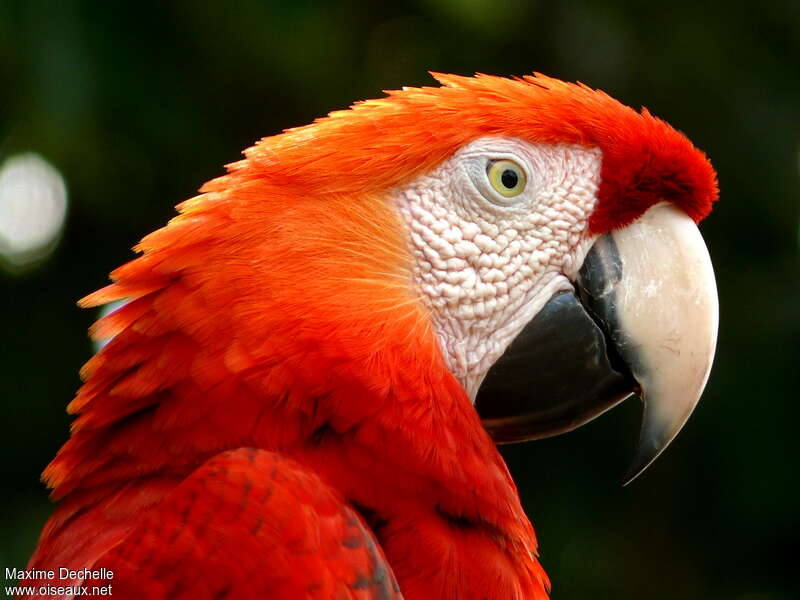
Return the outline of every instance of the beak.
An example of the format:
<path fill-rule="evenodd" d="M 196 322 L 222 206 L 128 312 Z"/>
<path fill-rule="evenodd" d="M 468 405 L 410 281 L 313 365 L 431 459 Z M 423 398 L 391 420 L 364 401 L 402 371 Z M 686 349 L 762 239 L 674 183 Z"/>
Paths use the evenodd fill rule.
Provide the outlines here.
<path fill-rule="evenodd" d="M 631 225 L 599 237 L 584 261 L 572 292 L 558 292 L 526 326 L 489 371 L 478 392 L 475 405 L 487 429 L 497 442 L 513 442 L 552 436 L 577 428 L 633 394 L 645 404 L 638 448 L 624 482 L 631 482 L 664 450 L 681 429 L 697 403 L 707 382 L 715 351 L 718 323 L 718 299 L 709 253 L 695 224 L 684 212 L 665 202 L 654 206 Z"/>

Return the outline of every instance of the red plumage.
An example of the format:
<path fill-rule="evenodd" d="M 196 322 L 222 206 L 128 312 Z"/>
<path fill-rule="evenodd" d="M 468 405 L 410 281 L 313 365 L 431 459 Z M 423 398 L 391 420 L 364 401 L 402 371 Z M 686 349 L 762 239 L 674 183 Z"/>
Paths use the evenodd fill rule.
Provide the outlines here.
<path fill-rule="evenodd" d="M 389 598 L 393 592 L 382 551 L 406 598 L 545 598 L 549 583 L 536 558 L 536 540 L 508 471 L 461 386 L 446 367 L 426 311 L 408 284 L 411 261 L 400 222 L 384 198 L 386 191 L 436 165 L 466 142 L 484 135 L 509 135 L 533 141 L 599 146 L 604 155 L 599 207 L 590 225 L 597 232 L 621 226 L 642 213 L 659 195 L 675 201 L 697 220 L 706 215 L 717 195 L 713 172 L 704 157 L 681 135 L 647 113 L 636 113 L 602 93 L 540 76 L 521 80 L 437 75 L 444 87 L 402 90 L 258 143 L 223 176 L 203 186 L 204 194 L 179 205 L 180 215 L 138 244 L 141 256 L 111 273 L 114 283 L 81 301 L 87 307 L 125 298 L 128 303 L 93 326 L 92 335 L 114 338 L 81 370 L 85 382 L 68 409 L 76 415 L 71 437 L 43 475 L 59 504 L 31 561 L 31 568 L 110 566 L 120 571 L 118 597 L 215 597 L 212 590 L 227 590 L 229 597 L 297 598 L 303 588 L 309 597 Z M 284 579 L 270 577 L 270 569 L 287 571 Z M 281 554 L 290 540 L 297 554 Z"/>
<path fill-rule="evenodd" d="M 400 598 L 399 590 L 375 539 L 358 514 L 344 504 L 340 496 L 307 469 L 277 454 L 250 448 L 225 452 L 209 460 L 185 479 L 138 522 L 125 539 L 96 562 L 94 569 L 106 568 L 115 575 L 106 581 L 112 585 L 113 595 L 132 598 L 212 600 L 227 597 L 261 599 L 266 589 L 276 598 L 351 598 L 355 599 Z M 242 552 L 243 539 L 247 545 L 247 552 Z M 169 542 L 169 552 L 164 552 L 165 542 Z"/>

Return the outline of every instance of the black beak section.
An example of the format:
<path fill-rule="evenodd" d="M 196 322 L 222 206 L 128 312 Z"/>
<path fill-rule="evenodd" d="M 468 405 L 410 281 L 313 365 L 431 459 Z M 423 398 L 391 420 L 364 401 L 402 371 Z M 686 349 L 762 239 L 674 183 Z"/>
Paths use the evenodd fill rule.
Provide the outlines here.
<path fill-rule="evenodd" d="M 585 259 L 572 291 L 557 292 L 522 330 L 488 372 L 476 395 L 476 407 L 488 431 L 498 443 L 522 441 L 556 435 L 579 427 L 633 394 L 645 403 L 638 449 L 625 481 L 634 479 L 665 449 L 689 417 L 706 384 L 716 345 L 718 310 L 715 282 L 708 253 L 694 222 L 681 211 L 664 202 L 651 208 L 636 222 L 623 229 L 599 237 Z"/>
<path fill-rule="evenodd" d="M 477 394 L 476 407 L 492 437 L 499 443 L 515 442 L 551 436 L 570 431 L 589 421 L 635 392 L 637 384 L 620 358 L 600 324 L 591 316 L 577 295 L 572 292 L 560 292 L 552 297 L 533 320 L 529 322 L 487 374 Z M 536 401 L 532 401 L 543 389 L 548 391 Z M 590 254 L 583 266 L 593 259 Z"/>

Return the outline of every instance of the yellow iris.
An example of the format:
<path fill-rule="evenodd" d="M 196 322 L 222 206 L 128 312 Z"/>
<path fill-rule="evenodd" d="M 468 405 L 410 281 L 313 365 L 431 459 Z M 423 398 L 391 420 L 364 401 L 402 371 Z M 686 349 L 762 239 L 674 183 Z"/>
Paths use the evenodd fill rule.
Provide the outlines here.
<path fill-rule="evenodd" d="M 490 163 L 487 172 L 489 180 L 493 188 L 500 194 L 505 197 L 509 198 L 517 196 L 525 189 L 526 183 L 526 177 L 525 173 L 521 167 L 515 163 L 509 160 L 499 160 Z"/>

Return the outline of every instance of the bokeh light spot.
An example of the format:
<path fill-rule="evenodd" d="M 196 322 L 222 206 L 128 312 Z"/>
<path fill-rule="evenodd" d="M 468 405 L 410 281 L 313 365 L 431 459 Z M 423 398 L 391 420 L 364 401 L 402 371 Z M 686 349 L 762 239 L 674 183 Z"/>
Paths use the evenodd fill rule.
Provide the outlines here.
<path fill-rule="evenodd" d="M 60 173 L 37 153 L 24 153 L 9 157 L 0 168 L 0 258 L 5 269 L 12 272 L 27 271 L 37 266 L 52 253 L 60 237 L 67 214 L 67 195 L 66 186 Z"/>

